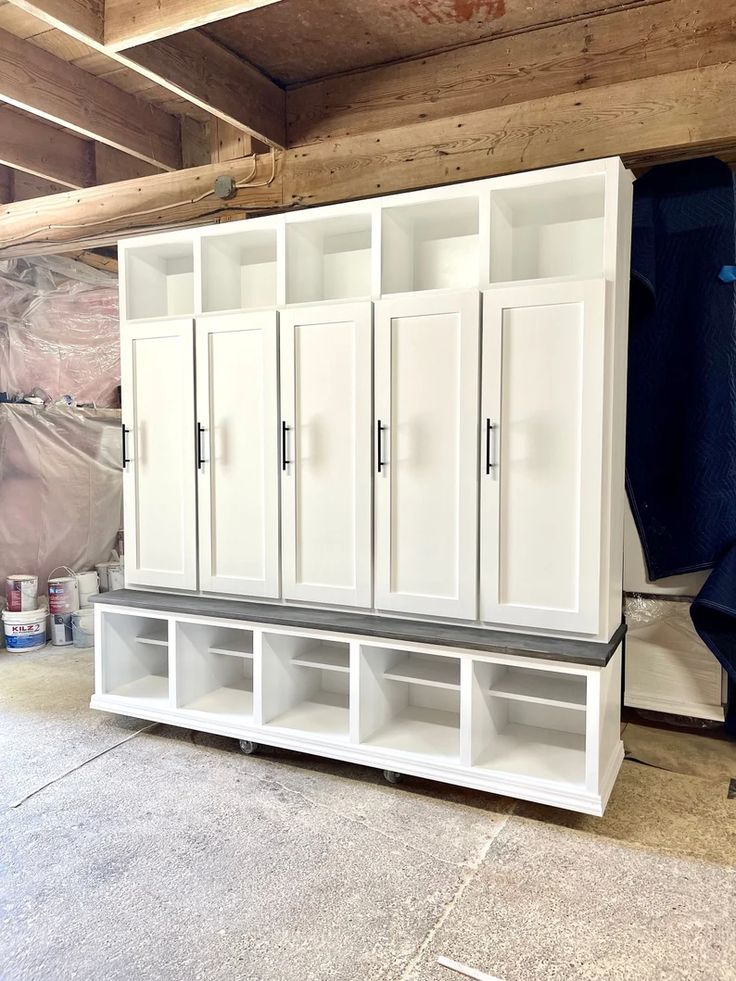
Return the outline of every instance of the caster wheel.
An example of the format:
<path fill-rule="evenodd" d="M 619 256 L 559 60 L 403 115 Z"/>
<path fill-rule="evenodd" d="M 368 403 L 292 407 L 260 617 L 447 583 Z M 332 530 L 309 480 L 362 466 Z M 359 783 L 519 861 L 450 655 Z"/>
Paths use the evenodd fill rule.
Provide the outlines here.
<path fill-rule="evenodd" d="M 384 779 L 389 783 L 394 785 L 400 783 L 403 779 L 403 775 L 397 772 L 388 770 L 384 770 L 383 773 Z"/>
<path fill-rule="evenodd" d="M 259 744 L 248 740 L 239 740 L 239 744 L 241 752 L 245 755 L 252 755 L 258 752 L 259 748 Z"/>

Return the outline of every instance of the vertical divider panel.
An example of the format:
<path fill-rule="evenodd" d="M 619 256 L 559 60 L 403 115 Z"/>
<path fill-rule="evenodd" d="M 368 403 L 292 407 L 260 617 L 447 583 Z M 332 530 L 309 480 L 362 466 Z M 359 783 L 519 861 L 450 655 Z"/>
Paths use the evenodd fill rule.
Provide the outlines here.
<path fill-rule="evenodd" d="M 178 708 L 178 680 L 177 635 L 177 621 L 172 618 L 167 618 L 167 627 L 168 645 L 167 649 L 168 663 L 168 694 L 170 708 Z"/>
<path fill-rule="evenodd" d="M 263 693 L 264 686 L 263 679 L 263 630 L 254 626 L 253 631 L 253 721 L 256 726 L 264 726 Z"/>
<path fill-rule="evenodd" d="M 472 735 L 473 713 L 473 692 L 475 679 L 474 672 L 474 661 L 469 657 L 462 657 L 460 662 L 460 766 L 472 766 L 473 758 L 473 740 Z"/>
<path fill-rule="evenodd" d="M 194 230 L 193 235 L 193 312 L 194 316 L 198 316 L 203 310 L 203 277 L 202 244 L 202 236 L 200 232 Z"/>
<path fill-rule="evenodd" d="M 586 755 L 585 764 L 585 778 L 586 788 L 591 791 L 598 792 L 600 775 L 600 723 L 601 670 L 591 670 L 586 677 L 586 688 L 585 751 Z"/>
<path fill-rule="evenodd" d="M 360 691 L 359 724 L 358 740 L 364 742 L 374 733 L 393 718 L 406 704 L 407 696 L 402 685 L 386 683 L 384 673 L 394 660 L 394 655 L 390 650 L 361 646 L 359 655 L 360 661 L 360 676 L 359 687 Z"/>
<path fill-rule="evenodd" d="M 360 732 L 361 708 L 361 649 L 360 642 L 356 640 L 351 640 L 349 645 L 350 649 L 349 694 L 350 715 L 349 720 L 349 739 L 351 743 L 359 743 L 361 736 Z"/>

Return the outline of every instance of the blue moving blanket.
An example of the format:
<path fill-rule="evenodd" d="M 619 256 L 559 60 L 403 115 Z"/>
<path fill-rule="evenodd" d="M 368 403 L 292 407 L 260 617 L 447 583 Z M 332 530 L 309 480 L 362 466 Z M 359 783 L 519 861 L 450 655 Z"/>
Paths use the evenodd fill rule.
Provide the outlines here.
<path fill-rule="evenodd" d="M 731 169 L 713 157 L 700 160 L 656 167 L 635 182 L 628 382 L 626 485 L 651 580 L 712 567 L 711 575 L 690 608 L 696 631 L 736 683 L 736 283 L 721 270 L 736 263 L 736 187 Z M 736 698 L 732 698 L 731 730 L 736 733 Z"/>

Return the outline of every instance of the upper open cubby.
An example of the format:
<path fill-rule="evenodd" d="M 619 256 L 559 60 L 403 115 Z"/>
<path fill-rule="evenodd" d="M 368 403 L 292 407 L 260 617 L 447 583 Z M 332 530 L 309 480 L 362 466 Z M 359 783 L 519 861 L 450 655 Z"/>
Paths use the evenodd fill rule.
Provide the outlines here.
<path fill-rule="evenodd" d="M 181 315 L 193 315 L 194 309 L 193 244 L 187 240 L 140 247 L 126 250 L 126 311 L 128 319 L 145 319 Z"/>
<path fill-rule="evenodd" d="M 235 234 L 206 235 L 202 240 L 202 303 L 204 312 L 272 307 L 277 304 L 277 235 L 275 229 L 255 229 Z"/>
<path fill-rule="evenodd" d="M 286 223 L 286 245 L 287 303 L 296 303 L 369 297 L 372 293 L 371 270 L 371 214 L 365 213 Z"/>
<path fill-rule="evenodd" d="M 605 175 L 597 174 L 550 183 L 491 191 L 490 282 L 503 282 L 562 277 L 594 277 L 603 274 Z"/>
<path fill-rule="evenodd" d="M 477 287 L 479 278 L 479 202 L 475 195 L 448 200 L 430 201 L 417 204 L 383 208 L 382 213 L 382 294 L 450 288 Z"/>

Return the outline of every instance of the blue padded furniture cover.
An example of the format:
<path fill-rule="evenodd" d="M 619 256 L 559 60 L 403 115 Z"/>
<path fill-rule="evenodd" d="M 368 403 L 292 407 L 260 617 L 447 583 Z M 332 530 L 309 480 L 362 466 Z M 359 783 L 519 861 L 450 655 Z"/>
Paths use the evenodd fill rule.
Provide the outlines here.
<path fill-rule="evenodd" d="M 714 158 L 655 167 L 635 182 L 628 380 L 626 486 L 651 580 L 712 567 L 713 571 L 690 610 L 698 634 L 736 682 L 736 284 L 720 272 L 736 261 L 736 202 L 734 176 L 728 166 Z"/>

